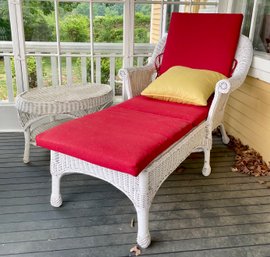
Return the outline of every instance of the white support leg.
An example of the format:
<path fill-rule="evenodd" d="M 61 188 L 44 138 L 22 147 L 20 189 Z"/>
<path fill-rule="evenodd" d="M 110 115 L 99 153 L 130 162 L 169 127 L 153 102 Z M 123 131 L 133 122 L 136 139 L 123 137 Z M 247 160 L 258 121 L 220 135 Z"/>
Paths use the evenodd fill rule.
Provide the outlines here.
<path fill-rule="evenodd" d="M 149 199 L 149 176 L 148 172 L 141 172 L 139 175 L 139 190 L 138 194 L 136 198 L 136 203 L 134 203 L 134 205 L 136 209 L 137 215 L 138 227 L 137 242 L 139 246 L 143 248 L 147 248 L 150 244 L 151 243 L 151 239 L 149 231 L 149 210 L 151 205 L 151 201 Z"/>
<path fill-rule="evenodd" d="M 149 231 L 149 209 L 148 207 L 146 208 L 136 208 L 137 214 L 138 227 L 137 240 L 138 245 L 143 248 L 147 248 L 150 244 L 151 243 L 151 239 Z"/>
<path fill-rule="evenodd" d="M 28 162 L 29 164 L 30 158 L 29 159 L 30 154 L 30 130 L 28 127 L 24 132 L 25 143 L 25 147 L 24 152 L 23 162 L 27 164 Z"/>
<path fill-rule="evenodd" d="M 52 191 L 51 195 L 50 202 L 53 207 L 60 207 L 62 204 L 62 199 L 60 191 L 60 186 L 61 176 L 53 175 L 52 173 Z"/>
<path fill-rule="evenodd" d="M 210 148 L 206 147 L 204 149 L 204 164 L 203 168 L 202 173 L 204 176 L 209 176 L 211 172 L 210 159 Z"/>
<path fill-rule="evenodd" d="M 220 124 L 219 126 L 222 137 L 222 140 L 224 144 L 228 144 L 230 140 L 230 139 L 227 135 L 226 131 L 223 124 Z"/>

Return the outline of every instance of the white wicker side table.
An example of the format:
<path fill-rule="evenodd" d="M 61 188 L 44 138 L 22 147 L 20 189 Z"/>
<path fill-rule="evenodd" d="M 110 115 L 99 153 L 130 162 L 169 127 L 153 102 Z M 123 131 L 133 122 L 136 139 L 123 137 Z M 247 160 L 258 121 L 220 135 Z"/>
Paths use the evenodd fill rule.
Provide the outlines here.
<path fill-rule="evenodd" d="M 17 96 L 16 101 L 16 107 L 19 115 L 20 121 L 24 131 L 25 141 L 25 145 L 23 161 L 27 164 L 29 162 L 30 148 L 30 144 L 35 145 L 35 139 L 36 135 L 52 127 L 71 119 L 80 117 L 90 113 L 92 113 L 111 105 L 113 101 L 113 93 L 112 89 L 109 85 L 99 84 L 91 84 L 83 86 L 75 86 L 47 87 L 34 89 L 24 92 Z"/>

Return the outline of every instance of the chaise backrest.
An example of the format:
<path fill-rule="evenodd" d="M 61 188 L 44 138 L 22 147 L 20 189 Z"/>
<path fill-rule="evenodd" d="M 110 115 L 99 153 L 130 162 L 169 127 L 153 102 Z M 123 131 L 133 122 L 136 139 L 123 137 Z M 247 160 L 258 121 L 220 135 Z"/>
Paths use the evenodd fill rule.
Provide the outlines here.
<path fill-rule="evenodd" d="M 225 60 L 228 66 L 224 66 L 226 69 L 227 75 L 230 79 L 219 81 L 216 87 L 216 91 L 214 99 L 211 106 L 208 118 L 209 123 L 213 129 L 214 128 L 217 127 L 222 121 L 227 100 L 231 92 L 241 86 L 245 79 L 248 73 L 251 63 L 253 55 L 253 48 L 251 42 L 247 37 L 243 35 L 238 36 L 235 31 L 234 40 L 234 46 L 231 45 L 226 51 L 228 50 L 230 54 L 230 59 Z M 161 55 L 163 58 L 160 69 L 164 64 L 164 58 L 167 59 L 165 54 L 167 48 L 172 42 L 175 43 L 175 40 L 170 39 L 170 34 L 164 36 L 159 42 L 154 51 L 152 57 L 149 61 L 150 65 L 156 62 L 157 56 Z M 223 58 L 218 57 L 218 52 L 216 52 L 215 55 L 213 53 L 212 58 L 216 56 L 216 60 L 212 61 L 210 64 L 221 62 Z M 181 60 L 181 55 L 178 56 L 179 63 L 174 63 L 173 59 L 171 65 L 187 65 L 180 62 L 186 59 Z M 231 68 L 233 60 L 237 61 L 236 68 L 231 75 Z M 198 60 L 196 58 L 196 54 L 189 60 L 194 61 L 198 64 Z M 209 60 L 205 57 L 207 59 L 202 59 L 202 65 L 207 64 Z M 214 49 L 208 49 L 208 51 L 214 50 L 212 51 L 221 50 L 217 47 Z M 184 48 L 181 50 L 178 49 L 180 53 L 185 55 L 186 58 L 186 53 L 182 53 Z M 211 67 L 207 67 L 203 66 L 199 68 L 206 68 L 216 70 Z M 239 16 L 237 16 L 238 27 L 240 25 L 239 20 Z M 174 59 L 177 54 L 174 52 L 168 54 L 174 54 Z M 222 48 L 224 50 L 227 46 L 225 44 Z M 166 61 L 165 59 L 165 67 L 168 67 Z M 164 65 L 162 70 L 161 68 L 161 72 L 165 70 Z M 211 44 L 212 48 L 216 45 Z M 169 39 L 172 41 L 168 43 Z M 235 47 L 237 49 L 232 49 Z M 229 37 L 229 34 L 226 35 Z M 240 26 L 238 29 L 240 30 Z M 231 17 L 235 18 L 234 16 Z"/>
<path fill-rule="evenodd" d="M 242 14 L 205 14 L 183 13 L 173 13 L 172 16 L 162 62 L 160 68 L 160 75 L 173 66 L 184 66 L 197 69 L 205 69 L 219 72 L 228 77 L 230 77 L 234 58 L 238 42 L 243 16 Z"/>
<path fill-rule="evenodd" d="M 220 15 L 222 18 L 223 26 L 226 33 L 220 34 L 220 30 L 217 31 L 219 36 L 213 39 L 205 36 L 209 34 L 209 30 L 204 27 L 201 31 L 204 31 L 201 41 L 196 41 L 195 45 L 193 43 L 192 51 L 187 51 L 187 48 L 179 47 L 182 43 L 177 41 L 186 40 L 186 38 L 182 33 L 177 36 L 177 40 L 172 40 L 173 38 L 169 35 L 165 34 L 160 40 L 156 46 L 151 57 L 147 65 L 143 67 L 123 69 L 120 70 L 119 75 L 123 79 L 125 92 L 129 99 L 130 98 L 139 95 L 151 82 L 155 77 L 155 71 L 162 69 L 164 70 L 171 65 L 174 65 L 174 60 L 169 66 L 166 64 L 166 51 L 169 45 L 168 40 L 175 44 L 177 49 L 177 60 L 182 61 L 182 54 L 186 56 L 184 57 L 189 61 L 198 63 L 198 54 L 207 52 L 199 43 L 207 39 L 208 44 L 203 44 L 206 46 L 212 46 L 208 50 L 208 55 L 200 59 L 202 65 L 217 64 L 219 65 L 222 62 L 224 55 L 227 59 L 226 52 L 226 43 L 230 39 L 232 31 L 231 28 L 233 22 L 229 24 L 224 24 L 225 17 L 232 17 L 238 25 L 236 26 L 238 32 L 234 34 L 234 45 L 229 47 L 230 57 L 229 61 L 225 59 L 226 67 L 226 73 L 228 77 L 232 76 L 239 78 L 238 70 L 245 70 L 245 72 L 240 73 L 242 77 L 241 82 L 245 79 L 248 70 L 250 66 L 250 62 L 252 58 L 253 52 L 252 46 L 250 40 L 244 36 L 239 36 L 240 26 L 240 22 L 242 19 L 242 15 L 228 14 L 185 14 L 188 15 L 194 15 L 193 17 L 197 16 L 218 19 Z M 236 66 L 236 70 L 231 74 L 234 58 L 238 63 Z M 188 66 L 187 64 L 179 62 L 175 64 L 178 65 Z M 167 53 L 168 55 L 172 54 L 174 59 L 176 52 L 172 50 L 172 53 Z M 200 66 L 200 68 L 213 69 L 210 67 Z M 175 26 L 175 31 L 179 29 L 179 26 Z M 249 60 L 244 62 L 240 59 Z M 172 15 L 177 17 L 177 13 Z M 210 63 L 210 53 L 212 59 Z M 195 32 L 191 31 L 193 36 Z M 221 48 L 221 42 L 224 46 Z M 185 52 L 188 52 L 189 58 Z M 237 52 L 234 51 L 237 47 Z M 227 25 L 228 30 L 225 29 Z M 216 41 L 222 41 L 219 43 Z"/>

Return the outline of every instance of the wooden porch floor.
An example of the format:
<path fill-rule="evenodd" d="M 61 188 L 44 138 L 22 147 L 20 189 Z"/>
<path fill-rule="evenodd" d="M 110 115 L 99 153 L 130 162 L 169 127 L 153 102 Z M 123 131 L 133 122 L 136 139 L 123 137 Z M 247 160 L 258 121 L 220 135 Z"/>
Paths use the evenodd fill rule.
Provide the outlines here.
<path fill-rule="evenodd" d="M 32 257 L 75 257 L 79 256 L 104 257 L 120 257 L 128 256 L 129 249 L 135 244 L 136 232 L 136 222 L 134 229 L 130 225 L 131 219 L 135 217 L 135 211 L 130 201 L 119 191 L 112 186 L 100 180 L 82 175 L 71 175 L 63 178 L 62 185 L 62 191 L 64 199 L 64 205 L 57 209 L 49 205 L 50 185 L 49 162 L 49 152 L 43 149 L 33 147 L 31 153 L 32 161 L 30 165 L 23 164 L 22 159 L 24 141 L 22 133 L 0 133 L 0 256 Z M 211 157 L 212 173 L 207 179 L 201 175 L 202 161 L 202 154 L 194 154 L 183 163 L 184 171 L 180 173 L 175 173 L 167 179 L 158 193 L 151 208 L 150 221 L 150 228 L 153 241 L 151 247 L 142 251 L 142 256 L 175 257 L 240 257 L 244 256 L 251 257 L 270 256 L 270 178 L 257 178 L 230 172 L 230 168 L 234 158 L 234 153 L 221 143 L 220 138 L 215 138 Z M 263 185 L 260 181 L 267 181 Z"/>

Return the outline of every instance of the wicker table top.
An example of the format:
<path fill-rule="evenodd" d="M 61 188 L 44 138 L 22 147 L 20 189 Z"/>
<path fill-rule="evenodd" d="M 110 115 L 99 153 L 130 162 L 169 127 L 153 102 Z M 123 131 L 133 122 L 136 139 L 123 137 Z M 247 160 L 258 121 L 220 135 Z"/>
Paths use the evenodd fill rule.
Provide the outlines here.
<path fill-rule="evenodd" d="M 34 89 L 24 92 L 17 96 L 16 101 L 16 107 L 19 111 L 34 114 L 40 115 L 47 114 L 57 114 L 66 113 L 88 109 L 100 106 L 112 101 L 113 97 L 113 93 L 112 89 L 109 85 L 101 84 L 90 84 L 83 86 L 72 86 L 50 87 L 38 88 Z"/>

